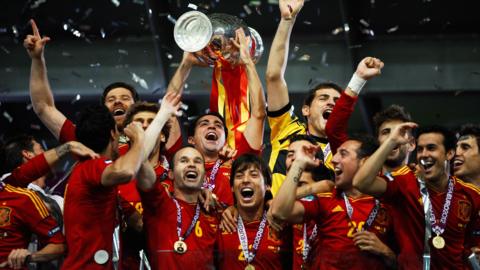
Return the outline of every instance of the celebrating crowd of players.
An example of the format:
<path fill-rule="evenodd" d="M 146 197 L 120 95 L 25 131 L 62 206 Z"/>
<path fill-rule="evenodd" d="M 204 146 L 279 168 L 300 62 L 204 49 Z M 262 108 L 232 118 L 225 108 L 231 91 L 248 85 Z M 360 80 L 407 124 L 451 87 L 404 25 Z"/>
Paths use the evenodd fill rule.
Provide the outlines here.
<path fill-rule="evenodd" d="M 374 116 L 376 137 L 347 134 L 348 123 L 360 91 L 367 81 L 380 74 L 384 64 L 381 60 L 370 57 L 362 59 L 345 90 L 333 83 L 321 83 L 310 90 L 301 111 L 305 122 L 294 114 L 284 76 L 286 68 L 290 36 L 297 15 L 303 6 L 303 0 L 280 1 L 281 19 L 270 51 L 266 74 L 267 100 L 247 46 L 247 38 L 240 28 L 233 42 L 240 52 L 240 62 L 246 68 L 250 93 L 251 116 L 235 150 L 226 146 L 227 129 L 222 115 L 212 112 L 199 116 L 191 122 L 188 132 L 188 145 L 184 145 L 179 124 L 176 118 L 184 85 L 192 68 L 200 62 L 190 53 L 185 54 L 160 104 L 140 101 L 135 89 L 126 83 L 113 83 L 104 90 L 101 105 L 85 107 L 79 114 L 75 124 L 57 110 L 48 81 L 43 49 L 50 38 L 41 37 L 35 23 L 31 21 L 33 34 L 26 37 L 24 44 L 31 59 L 30 94 L 34 110 L 43 123 L 62 145 L 47 151 L 31 136 L 23 135 L 6 140 L 2 148 L 0 194 L 0 269 L 295 269 L 469 269 L 477 263 L 480 250 L 480 126 L 466 124 L 456 135 L 442 126 L 418 127 L 401 106 L 393 105 Z M 69 154 L 77 160 L 68 175 L 64 194 L 60 196 L 46 192 L 46 177 L 57 162 Z M 265 117 L 271 129 L 269 152 L 262 153 Z M 417 153 L 414 162 L 407 163 L 411 153 Z"/>

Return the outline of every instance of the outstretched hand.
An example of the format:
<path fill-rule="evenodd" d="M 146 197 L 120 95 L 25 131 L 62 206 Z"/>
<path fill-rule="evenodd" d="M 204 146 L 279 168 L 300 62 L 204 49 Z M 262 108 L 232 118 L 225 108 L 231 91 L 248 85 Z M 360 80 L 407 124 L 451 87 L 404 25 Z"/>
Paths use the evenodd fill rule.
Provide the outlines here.
<path fill-rule="evenodd" d="M 27 36 L 24 40 L 24 47 L 26 48 L 29 55 L 32 59 L 36 58 L 37 59 L 42 57 L 46 43 L 50 40 L 50 38 L 45 36 L 43 38 L 41 37 L 37 26 L 34 20 L 32 19 L 31 18 L 30 23 L 32 27 L 33 35 L 27 35 Z"/>
<path fill-rule="evenodd" d="M 407 143 L 410 141 L 412 134 L 411 130 L 419 126 L 415 123 L 411 122 L 405 122 L 395 127 L 390 134 L 388 138 L 392 140 L 398 145 L 402 145 Z"/>
<path fill-rule="evenodd" d="M 249 48 L 248 44 L 249 44 L 250 37 L 246 37 L 245 33 L 243 29 L 244 28 L 240 28 L 235 31 L 236 36 L 235 39 L 231 38 L 232 43 L 239 51 L 240 55 L 239 59 L 241 64 L 247 64 L 251 62 L 252 62 L 252 60 L 249 52 Z"/>
<path fill-rule="evenodd" d="M 295 18 L 302 8 L 304 4 L 304 0 L 280 0 L 279 2 L 279 6 L 281 14 L 282 19 L 290 20 Z"/>
<path fill-rule="evenodd" d="M 300 164 L 303 168 L 307 168 L 318 167 L 322 162 L 323 161 L 317 158 L 316 159 L 316 154 L 318 151 L 322 151 L 320 147 L 312 144 L 308 144 L 310 145 L 305 145 L 302 147 L 302 151 L 300 151 L 295 154 L 295 158 L 294 162 Z"/>
<path fill-rule="evenodd" d="M 381 70 L 384 66 L 384 64 L 380 59 L 372 57 L 366 57 L 359 63 L 357 67 L 356 74 L 360 77 L 365 80 L 368 80 L 381 74 Z"/>
<path fill-rule="evenodd" d="M 172 91 L 166 93 L 162 100 L 159 112 L 160 114 L 164 114 L 169 116 L 180 116 L 182 112 L 178 112 L 181 104 L 180 99 L 181 101 L 181 95 Z"/>
<path fill-rule="evenodd" d="M 86 146 L 79 142 L 73 141 L 68 142 L 69 146 L 69 152 L 77 156 L 85 158 L 94 159 L 99 157 L 99 154 L 96 153 L 92 150 Z"/>

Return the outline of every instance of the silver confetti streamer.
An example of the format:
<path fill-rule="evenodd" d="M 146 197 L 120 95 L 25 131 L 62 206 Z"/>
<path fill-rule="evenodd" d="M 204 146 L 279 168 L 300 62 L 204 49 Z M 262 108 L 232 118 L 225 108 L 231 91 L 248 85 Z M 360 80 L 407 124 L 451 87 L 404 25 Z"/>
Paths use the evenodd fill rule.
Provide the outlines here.
<path fill-rule="evenodd" d="M 176 19 L 172 17 L 169 13 L 167 16 L 167 18 L 171 23 L 176 24 Z"/>
<path fill-rule="evenodd" d="M 112 3 L 117 7 L 119 7 L 120 3 L 119 0 L 111 0 Z"/>
<path fill-rule="evenodd" d="M 392 33 L 398 30 L 399 28 L 399 26 L 397 25 L 393 27 L 392 27 L 388 29 L 387 28 L 387 33 Z"/>
<path fill-rule="evenodd" d="M 132 80 L 137 83 L 143 88 L 148 90 L 148 85 L 146 81 L 145 80 L 134 73 L 132 73 Z"/>
<path fill-rule="evenodd" d="M 188 8 L 195 10 L 199 9 L 198 8 L 198 6 L 192 3 L 189 3 L 188 6 Z"/>
<path fill-rule="evenodd" d="M 247 5 L 243 5 L 243 8 L 248 15 L 250 15 L 252 12 L 251 8 Z"/>
<path fill-rule="evenodd" d="M 73 104 L 80 100 L 81 99 L 81 95 L 79 94 L 78 94 L 72 99 L 71 104 Z"/>
<path fill-rule="evenodd" d="M 7 120 L 8 121 L 11 123 L 13 122 L 13 118 L 6 110 L 5 112 L 4 110 L 3 115 Z"/>

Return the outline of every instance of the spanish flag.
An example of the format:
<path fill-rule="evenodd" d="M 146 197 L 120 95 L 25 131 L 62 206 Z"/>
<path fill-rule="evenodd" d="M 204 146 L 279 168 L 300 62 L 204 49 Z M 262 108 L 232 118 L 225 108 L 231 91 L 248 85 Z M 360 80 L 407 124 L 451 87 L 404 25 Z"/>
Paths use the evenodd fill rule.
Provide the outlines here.
<path fill-rule="evenodd" d="M 246 71 L 244 65 L 237 65 L 233 66 L 223 59 L 221 59 L 215 62 L 212 83 L 212 90 L 210 98 L 210 110 L 217 112 L 222 115 L 225 119 L 228 131 L 227 143 L 232 149 L 236 149 L 236 146 L 239 141 L 241 134 L 245 129 L 246 123 L 250 116 L 249 92 L 248 85 L 248 81 Z"/>

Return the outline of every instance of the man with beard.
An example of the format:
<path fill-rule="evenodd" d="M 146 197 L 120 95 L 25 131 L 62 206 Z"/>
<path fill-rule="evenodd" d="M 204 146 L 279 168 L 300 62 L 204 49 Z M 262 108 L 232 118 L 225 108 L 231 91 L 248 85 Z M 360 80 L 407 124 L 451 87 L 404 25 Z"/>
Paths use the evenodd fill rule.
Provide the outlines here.
<path fill-rule="evenodd" d="M 310 143 L 302 145 L 302 150 L 297 152 L 286 178 L 272 204 L 272 214 L 274 218 L 294 224 L 297 224 L 314 220 L 318 227 L 318 249 L 314 255 L 313 269 L 385 269 L 386 265 L 393 264 L 395 260 L 395 255 L 385 244 L 391 223 L 390 217 L 383 205 L 372 197 L 364 195 L 352 186 L 352 179 L 358 169 L 376 149 L 377 145 L 374 139 L 366 136 L 353 136 L 341 145 L 332 160 L 335 170 L 335 188 L 330 192 L 318 194 L 314 200 L 306 201 L 295 201 L 296 189 L 305 169 L 318 166 L 322 161 L 315 156 L 320 148 Z M 367 229 L 376 235 L 375 237 L 364 233 Z"/>
<path fill-rule="evenodd" d="M 270 269 L 274 270 L 285 269 L 291 269 L 287 252 L 290 248 L 289 237 L 288 233 L 276 231 L 267 223 L 267 213 L 265 197 L 269 191 L 271 182 L 271 174 L 267 164 L 258 156 L 251 154 L 245 154 L 240 156 L 233 162 L 231 176 L 230 180 L 235 199 L 235 206 L 238 212 L 237 232 L 223 232 L 219 235 L 217 251 L 218 250 L 217 264 L 219 269 Z"/>
<path fill-rule="evenodd" d="M 224 162 L 219 156 L 220 150 L 225 146 L 227 133 L 225 121 L 221 115 L 215 112 L 210 112 L 200 116 L 193 120 L 189 127 L 189 135 L 188 142 L 193 145 L 205 157 L 206 179 L 206 183 L 205 187 L 213 191 L 219 201 L 228 205 L 233 205 L 233 199 L 229 182 L 230 174 L 230 162 Z M 239 49 L 241 63 L 245 65 L 248 79 L 248 87 L 250 91 L 251 116 L 246 123 L 245 129 L 240 138 L 236 139 L 236 154 L 234 158 L 244 153 L 252 153 L 259 154 L 263 143 L 263 138 L 265 111 L 265 99 L 261 82 L 256 71 L 255 65 L 252 60 L 248 51 L 247 40 L 242 28 L 236 30 L 236 38 L 234 42 Z"/>
<path fill-rule="evenodd" d="M 152 269 L 213 269 L 213 251 L 217 230 L 218 221 L 216 217 L 207 213 L 200 203 L 199 199 L 205 175 L 204 159 L 201 153 L 192 146 L 186 146 L 177 151 L 173 158 L 172 169 L 168 172 L 169 178 L 173 180 L 173 194 L 164 187 L 159 179 L 155 180 L 138 179 L 137 186 L 140 192 L 144 211 L 144 226 L 147 237 L 148 256 Z"/>
<path fill-rule="evenodd" d="M 35 22 L 31 20 L 33 35 L 28 35 L 24 41 L 24 45 L 32 61 L 30 79 L 30 95 L 34 111 L 42 122 L 61 143 L 69 141 L 76 140 L 75 134 L 76 128 L 74 124 L 61 112 L 56 108 L 52 91 L 50 87 L 47 75 L 47 70 L 44 55 L 44 51 L 46 44 L 50 39 L 49 37 L 41 37 Z M 121 128 L 125 118 L 125 113 L 130 106 L 139 99 L 138 93 L 133 86 L 122 82 L 116 82 L 107 86 L 104 90 L 102 96 L 101 103 L 105 105 L 111 113 L 119 130 Z M 170 139 L 167 143 L 167 149 L 173 154 L 181 145 L 181 135 L 178 121 L 174 118 Z M 168 87 L 167 92 L 174 92 L 175 89 L 183 87 L 184 81 L 181 76 L 176 74 L 172 79 Z M 121 135 L 120 142 L 122 144 L 127 142 L 125 137 Z M 147 133 L 147 142 L 150 136 Z"/>
<path fill-rule="evenodd" d="M 419 174 L 415 175 L 408 167 L 398 170 L 394 174 L 378 176 L 378 172 L 393 150 L 411 141 L 410 131 L 416 124 L 409 122 L 395 126 L 380 147 L 365 163 L 356 174 L 353 181 L 355 187 L 365 193 L 381 198 L 392 206 L 392 215 L 395 222 L 395 235 L 399 249 L 399 254 L 397 259 L 400 269 L 419 269 L 431 266 L 432 269 L 468 269 L 468 257 L 471 248 L 478 247 L 479 242 L 478 235 L 472 236 L 472 231 L 478 231 L 478 215 L 480 208 L 480 190 L 454 177 L 449 175 L 448 164 L 454 156 L 455 138 L 447 129 L 437 126 L 421 129 L 417 136 L 417 160 L 419 164 Z"/>
<path fill-rule="evenodd" d="M 455 176 L 465 181 L 480 187 L 480 126 L 471 124 L 466 125 L 462 126 L 458 134 L 458 139 L 456 144 L 456 148 L 455 155 L 453 162 L 453 167 Z"/>

